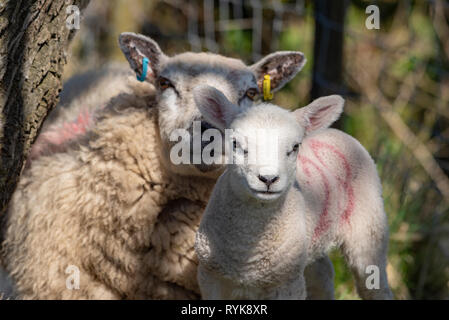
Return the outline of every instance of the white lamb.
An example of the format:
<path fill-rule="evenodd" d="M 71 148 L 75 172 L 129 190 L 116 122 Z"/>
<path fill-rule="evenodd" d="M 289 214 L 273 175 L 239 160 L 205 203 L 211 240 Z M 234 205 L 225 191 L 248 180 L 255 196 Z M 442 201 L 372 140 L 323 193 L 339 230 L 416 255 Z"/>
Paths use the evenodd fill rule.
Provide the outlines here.
<path fill-rule="evenodd" d="M 386 221 L 382 206 L 377 212 L 377 217 L 367 217 L 350 220 L 355 222 L 348 228 L 345 222 L 345 211 L 338 205 L 330 206 L 331 187 L 338 188 L 338 184 L 332 186 L 326 177 L 326 183 L 312 182 L 308 177 L 313 169 L 312 151 L 307 147 L 299 147 L 305 136 L 313 144 L 314 134 L 325 129 L 337 120 L 343 108 L 344 100 L 339 96 L 330 96 L 318 99 L 307 106 L 292 113 L 271 104 L 261 104 L 242 112 L 219 91 L 211 87 L 204 86 L 195 90 L 194 95 L 197 105 L 206 119 L 219 129 L 229 128 L 233 130 L 233 159 L 217 182 L 197 232 L 195 247 L 199 260 L 198 279 L 203 299 L 305 299 L 307 294 L 304 272 L 307 265 L 322 260 L 326 266 L 326 253 L 332 247 L 343 243 L 342 239 L 366 232 L 361 242 L 344 242 L 346 252 L 358 254 L 357 261 L 374 261 L 380 270 L 379 281 L 382 287 L 358 287 L 358 291 L 373 298 L 391 298 L 384 270 L 387 238 L 388 240 L 386 223 L 376 223 L 367 228 L 366 221 Z M 251 140 L 256 130 L 276 130 L 279 144 L 267 145 L 266 139 Z M 368 172 L 374 194 L 378 194 L 378 181 L 374 166 L 362 169 Z M 323 214 L 321 195 L 324 189 L 325 198 Z M 255 151 L 256 158 L 251 158 L 251 150 Z M 331 293 L 333 288 L 320 288 Z M 333 141 L 330 137 L 326 143 L 332 145 Z M 334 135 L 339 131 L 328 129 Z M 364 164 L 373 162 L 360 159 Z M 298 180 L 295 174 L 298 164 Z M 311 273 L 306 277 L 314 279 Z M 348 261 L 351 266 L 355 261 Z M 312 292 L 316 289 L 310 286 Z"/>

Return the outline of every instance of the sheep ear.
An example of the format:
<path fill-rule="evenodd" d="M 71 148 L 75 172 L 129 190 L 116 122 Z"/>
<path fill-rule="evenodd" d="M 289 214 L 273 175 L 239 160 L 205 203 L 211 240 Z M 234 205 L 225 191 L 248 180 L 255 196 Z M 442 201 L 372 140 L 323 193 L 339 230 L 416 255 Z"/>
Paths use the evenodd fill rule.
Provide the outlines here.
<path fill-rule="evenodd" d="M 280 89 L 288 82 L 302 69 L 306 62 L 306 59 L 303 53 L 298 51 L 279 51 L 269 55 L 252 65 L 250 67 L 255 74 L 259 88 L 262 93 L 264 76 L 268 74 L 271 79 L 271 90 L 274 92 Z"/>
<path fill-rule="evenodd" d="M 311 103 L 305 107 L 295 110 L 293 113 L 297 120 L 305 129 L 305 133 L 308 134 L 318 130 L 327 128 L 334 122 L 339 118 L 343 110 L 344 100 L 341 96 L 337 95 L 332 95 L 330 96 L 322 97 L 315 100 Z"/>
<path fill-rule="evenodd" d="M 161 50 L 156 42 L 150 38 L 142 35 L 129 32 L 126 32 L 119 35 L 119 44 L 121 49 L 128 61 L 131 67 L 136 73 L 137 77 L 142 77 L 144 63 L 143 62 L 144 58 L 148 58 L 148 67 L 145 79 L 152 81 L 157 77 L 161 63 L 167 58 Z"/>
<path fill-rule="evenodd" d="M 205 85 L 195 88 L 193 94 L 196 105 L 207 122 L 208 122 L 217 128 L 222 131 L 228 127 L 238 112 L 238 107 L 233 104 L 226 98 L 224 94 L 215 88 L 210 86 Z"/>

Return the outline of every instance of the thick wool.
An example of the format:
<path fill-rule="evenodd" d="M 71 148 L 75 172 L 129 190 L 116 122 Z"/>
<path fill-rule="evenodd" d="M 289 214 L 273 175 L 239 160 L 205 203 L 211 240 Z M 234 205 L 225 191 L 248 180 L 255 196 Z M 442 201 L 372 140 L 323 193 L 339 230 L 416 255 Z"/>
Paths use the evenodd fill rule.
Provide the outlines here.
<path fill-rule="evenodd" d="M 196 260 L 193 249 L 194 235 L 214 181 L 200 178 L 181 178 L 168 172 L 160 161 L 157 118 L 152 91 L 143 96 L 122 95 L 100 113 L 95 130 L 83 141 L 77 141 L 79 148 L 70 149 L 65 152 L 41 157 L 25 172 L 11 202 L 3 247 L 3 262 L 15 282 L 19 298 L 32 299 L 74 299 L 147 298 L 159 299 L 170 298 L 198 298 L 198 289 L 196 281 Z M 80 269 L 80 290 L 67 290 L 66 280 L 70 274 L 66 272 L 67 267 L 73 265 Z"/>
<path fill-rule="evenodd" d="M 129 85 L 130 81 L 130 76 L 134 76 L 133 72 L 124 66 L 120 65 L 110 65 L 105 68 L 97 71 L 90 71 L 70 78 L 64 85 L 64 89 L 61 93 L 60 100 L 56 109 L 51 112 L 45 121 L 37 138 L 33 144 L 27 165 L 42 155 L 47 155 L 64 151 L 70 143 L 72 141 L 85 134 L 96 123 L 96 111 L 105 108 L 112 98 L 122 93 L 132 94 L 132 91 L 145 86 L 135 82 L 132 86 Z"/>
<path fill-rule="evenodd" d="M 200 262 L 198 270 L 198 280 L 203 298 L 210 299 L 306 299 L 306 286 L 304 276 L 304 272 L 307 262 L 306 221 L 304 212 L 297 210 L 297 206 L 304 201 L 301 194 L 294 188 L 286 194 L 272 207 L 268 205 L 264 207 L 257 203 L 250 204 L 233 195 L 229 188 L 229 171 L 225 171 L 217 183 L 217 187 L 214 191 L 199 228 L 196 241 L 196 249 Z"/>

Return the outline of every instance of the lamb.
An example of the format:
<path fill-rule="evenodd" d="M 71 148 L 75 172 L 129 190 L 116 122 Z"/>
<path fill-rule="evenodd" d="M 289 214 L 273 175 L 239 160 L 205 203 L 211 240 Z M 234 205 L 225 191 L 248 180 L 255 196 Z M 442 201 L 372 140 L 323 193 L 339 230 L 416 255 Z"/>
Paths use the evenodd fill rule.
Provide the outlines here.
<path fill-rule="evenodd" d="M 192 89 L 200 84 L 209 83 L 224 92 L 231 101 L 243 108 L 251 106 L 262 85 L 264 74 L 271 74 L 273 91 L 279 89 L 297 74 L 305 62 L 304 54 L 297 52 L 276 52 L 247 67 L 242 61 L 213 54 L 188 52 L 171 57 L 166 56 L 154 41 L 141 35 L 125 33 L 120 36 L 120 46 L 135 74 L 142 76 L 142 58 L 149 58 L 150 66 L 144 83 L 124 77 L 127 89 L 96 107 L 92 101 L 81 130 L 70 131 L 61 141 L 57 131 L 60 121 L 56 119 L 42 134 L 52 131 L 57 134 L 47 134 L 33 156 L 33 160 L 25 170 L 11 201 L 6 215 L 0 261 L 13 280 L 17 298 L 30 299 L 191 299 L 200 297 L 196 276 L 197 259 L 194 250 L 195 233 L 212 188 L 223 167 L 203 163 L 174 165 L 170 160 L 169 151 L 175 142 L 170 140 L 171 134 L 178 129 L 192 130 L 193 122 L 202 118 L 193 101 Z M 79 287 L 66 286 L 72 270 L 79 271 Z M 84 111 L 84 105 L 66 109 Z"/>
<path fill-rule="evenodd" d="M 198 279 L 203 299 L 305 299 L 307 292 L 304 275 L 305 267 L 327 254 L 331 247 L 343 244 L 350 266 L 356 253 L 358 261 L 375 262 L 381 271 L 379 277 L 385 277 L 385 247 L 387 242 L 385 215 L 381 207 L 375 212 L 378 216 L 371 216 L 354 219 L 351 225 L 345 225 L 346 212 L 339 207 L 330 205 L 331 184 L 325 179 L 323 185 L 310 179 L 312 170 L 323 172 L 312 159 L 314 146 L 326 143 L 331 148 L 337 148 L 336 140 L 329 137 L 326 142 L 322 142 L 319 133 L 337 120 L 343 108 L 344 100 L 338 96 L 329 96 L 315 100 L 309 105 L 291 113 L 271 104 L 261 104 L 242 112 L 221 93 L 212 87 L 203 86 L 195 90 L 195 99 L 206 120 L 222 130 L 230 127 L 234 135 L 232 161 L 217 181 L 197 232 L 195 247 L 199 260 Z M 359 292 L 373 298 L 391 298 L 386 279 L 381 278 L 382 287 L 374 288 L 358 284 Z M 277 130 L 279 143 L 271 146 L 263 139 L 252 140 L 248 138 L 257 130 Z M 371 186 L 371 192 L 366 188 L 358 191 L 366 191 L 365 197 L 369 202 L 371 196 L 378 192 L 377 185 Z M 326 196 L 324 214 L 321 209 L 322 201 L 318 201 L 323 188 Z M 252 149 L 257 156 L 255 162 L 251 163 L 251 155 L 247 151 Z M 300 143 L 308 140 L 311 147 L 299 147 Z M 271 162 L 265 161 L 267 156 L 274 152 L 277 157 L 271 157 Z M 369 174 L 375 174 L 375 168 L 364 168 Z M 299 179 L 294 179 L 297 164 Z M 328 130 L 334 136 L 337 130 Z M 242 160 L 235 165 L 238 156 Z M 358 241 L 343 241 L 344 238 Z M 368 201 L 359 205 L 369 205 Z M 322 154 L 314 156 L 321 159 Z"/>

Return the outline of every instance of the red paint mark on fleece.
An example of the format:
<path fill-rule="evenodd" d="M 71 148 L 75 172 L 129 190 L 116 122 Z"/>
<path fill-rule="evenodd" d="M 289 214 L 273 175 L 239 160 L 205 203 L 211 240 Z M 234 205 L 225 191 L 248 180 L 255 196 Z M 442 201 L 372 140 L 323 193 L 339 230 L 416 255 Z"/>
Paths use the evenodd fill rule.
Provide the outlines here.
<path fill-rule="evenodd" d="M 328 218 L 329 211 L 330 197 L 330 189 L 329 182 L 322 169 L 318 165 L 308 158 L 300 155 L 298 155 L 298 160 L 301 162 L 303 170 L 308 177 L 311 177 L 311 174 L 308 165 L 310 165 L 316 169 L 319 173 L 323 181 L 325 189 L 325 197 L 322 211 L 320 214 L 319 221 L 317 225 L 314 230 L 312 241 L 316 241 L 322 233 L 328 229 L 330 225 L 330 222 Z"/>
<path fill-rule="evenodd" d="M 326 149 L 330 150 L 342 160 L 345 170 L 345 180 L 341 179 L 338 175 L 335 175 L 336 179 L 343 187 L 344 193 L 345 191 L 347 201 L 345 209 L 342 215 L 342 221 L 349 222 L 349 219 L 354 209 L 354 192 L 351 183 L 352 176 L 351 169 L 350 165 L 347 159 L 343 153 L 333 146 L 314 139 L 310 141 L 311 148 L 314 154 L 319 161 L 321 165 L 327 168 L 325 163 L 320 156 L 319 153 L 321 150 Z"/>
<path fill-rule="evenodd" d="M 83 110 L 73 122 L 68 122 L 64 123 L 60 126 L 51 128 L 47 131 L 40 134 L 32 147 L 30 157 L 31 159 L 35 159 L 45 152 L 50 153 L 63 150 L 63 146 L 67 141 L 73 140 L 87 132 L 92 122 L 92 117 L 88 110 Z"/>
<path fill-rule="evenodd" d="M 70 140 L 72 140 L 81 135 L 86 133 L 89 126 L 90 118 L 89 111 L 85 110 L 80 113 L 75 121 L 67 123 L 65 123 L 60 127 L 44 133 L 46 140 L 51 143 L 59 145 L 64 143 Z"/>
<path fill-rule="evenodd" d="M 63 129 L 61 133 L 64 140 L 69 140 L 79 135 L 85 134 L 88 128 L 90 120 L 90 116 L 88 111 L 84 109 L 84 111 L 80 113 L 75 121 L 70 123 L 64 123 Z"/>

